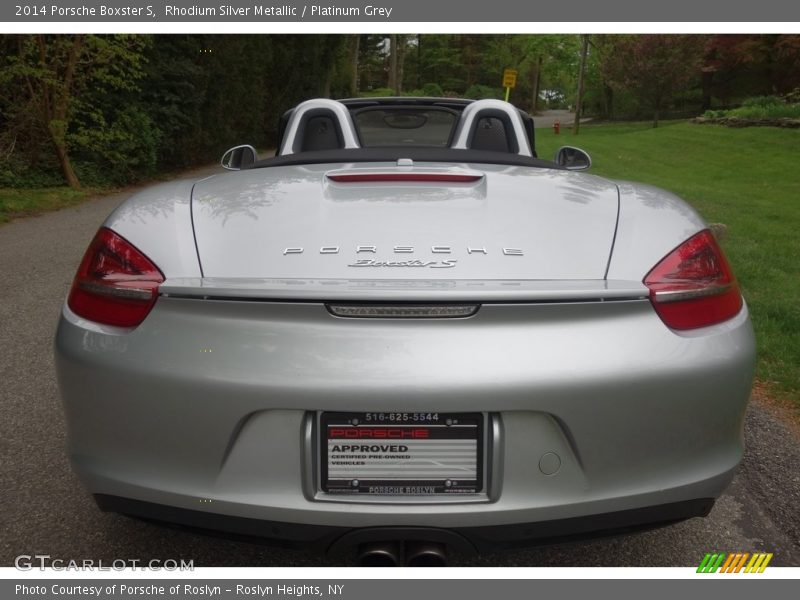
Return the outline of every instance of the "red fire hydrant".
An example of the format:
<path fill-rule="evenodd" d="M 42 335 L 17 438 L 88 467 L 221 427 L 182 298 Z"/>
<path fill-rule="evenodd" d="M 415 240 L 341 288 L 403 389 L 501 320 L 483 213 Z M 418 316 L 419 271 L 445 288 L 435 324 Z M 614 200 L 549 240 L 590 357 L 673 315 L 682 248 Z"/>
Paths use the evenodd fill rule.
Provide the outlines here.
<path fill-rule="evenodd" d="M 558 135 L 560 132 L 560 121 L 558 120 L 556 120 L 553 125 L 554 133 L 554 134 Z"/>

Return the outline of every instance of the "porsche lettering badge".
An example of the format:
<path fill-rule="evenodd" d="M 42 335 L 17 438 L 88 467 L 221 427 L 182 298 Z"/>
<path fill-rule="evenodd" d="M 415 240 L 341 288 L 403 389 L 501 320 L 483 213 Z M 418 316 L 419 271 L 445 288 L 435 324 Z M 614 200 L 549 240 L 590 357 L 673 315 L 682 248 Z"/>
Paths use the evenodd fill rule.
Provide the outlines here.
<path fill-rule="evenodd" d="M 349 267 L 386 267 L 437 268 L 450 268 L 455 267 L 458 261 L 457 259 L 429 260 L 414 259 L 408 260 L 380 260 L 363 258 L 347 265 Z M 430 247 L 431 254 L 453 254 L 453 247 L 445 245 L 434 245 Z M 521 248 L 502 247 L 498 249 L 506 256 L 523 256 L 525 252 Z M 465 248 L 467 255 L 479 254 L 486 255 L 491 252 L 484 246 L 469 246 Z M 396 254 L 415 254 L 415 246 L 393 246 L 391 251 Z M 357 245 L 354 253 L 378 253 L 378 247 L 374 245 Z M 340 254 L 340 246 L 323 246 L 319 248 L 318 254 Z M 303 254 L 305 249 L 298 246 L 283 248 L 283 255 L 298 254 Z"/>

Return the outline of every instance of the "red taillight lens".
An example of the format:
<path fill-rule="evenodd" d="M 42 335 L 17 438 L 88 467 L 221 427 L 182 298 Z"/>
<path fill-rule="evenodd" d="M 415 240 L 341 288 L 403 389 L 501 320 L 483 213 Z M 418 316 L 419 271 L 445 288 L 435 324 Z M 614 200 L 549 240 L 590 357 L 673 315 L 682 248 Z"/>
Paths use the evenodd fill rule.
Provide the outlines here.
<path fill-rule="evenodd" d="M 674 329 L 683 330 L 709 326 L 729 319 L 738 314 L 742 306 L 742 298 L 731 270 L 712 233 L 706 229 L 687 240 L 658 263 L 643 280 L 649 289 L 651 302 L 665 324 Z"/>
<path fill-rule="evenodd" d="M 162 273 L 147 257 L 125 239 L 109 229 L 101 228 L 89 246 L 79 267 L 68 298 L 68 305 L 73 312 L 86 319 L 100 323 L 122 327 L 133 327 L 139 325 L 149 313 L 157 298 L 159 284 L 165 281 Z"/>

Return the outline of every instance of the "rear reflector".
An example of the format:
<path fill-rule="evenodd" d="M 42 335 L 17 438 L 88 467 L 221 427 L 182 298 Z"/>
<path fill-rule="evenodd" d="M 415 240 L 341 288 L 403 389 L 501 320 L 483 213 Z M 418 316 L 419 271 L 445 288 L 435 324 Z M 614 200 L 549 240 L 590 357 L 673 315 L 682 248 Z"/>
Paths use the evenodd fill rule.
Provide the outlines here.
<path fill-rule="evenodd" d="M 358 305 L 328 304 L 327 308 L 334 316 L 353 318 L 461 318 L 471 316 L 477 312 L 479 305 L 475 304 L 465 305 L 412 305 L 400 304 L 388 305 L 370 304 Z"/>
<path fill-rule="evenodd" d="M 386 172 L 384 173 L 353 173 L 349 174 L 341 173 L 327 175 L 328 179 L 336 182 L 343 183 L 378 182 L 430 182 L 453 183 L 469 183 L 479 181 L 484 175 L 477 174 L 435 173 L 395 172 Z"/>
<path fill-rule="evenodd" d="M 68 305 L 74 313 L 86 319 L 99 323 L 121 327 L 134 327 L 139 325 L 150 312 L 158 296 L 158 285 L 164 281 L 162 273 L 146 256 L 126 240 L 108 228 L 101 228 L 89 246 L 79 267 L 68 298 Z"/>
<path fill-rule="evenodd" d="M 650 299 L 656 311 L 667 326 L 679 330 L 695 329 L 719 323 L 734 317 L 741 309 L 743 302 L 733 274 L 713 234 L 708 230 L 704 230 L 687 240 L 658 263 L 645 278 L 644 282 L 650 291 Z"/>

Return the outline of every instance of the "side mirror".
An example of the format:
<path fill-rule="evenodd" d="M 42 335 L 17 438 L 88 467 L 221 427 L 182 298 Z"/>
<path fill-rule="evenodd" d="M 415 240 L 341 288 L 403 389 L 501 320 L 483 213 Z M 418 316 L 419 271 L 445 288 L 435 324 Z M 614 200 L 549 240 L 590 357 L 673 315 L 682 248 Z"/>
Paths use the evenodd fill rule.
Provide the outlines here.
<path fill-rule="evenodd" d="M 564 167 L 568 170 L 585 170 L 591 167 L 592 163 L 591 159 L 588 153 L 581 149 L 569 146 L 563 146 L 555 153 L 554 162 L 560 166 Z"/>
<path fill-rule="evenodd" d="M 236 171 L 248 167 L 254 163 L 258 158 L 255 148 L 249 145 L 240 145 L 229 149 L 222 156 L 220 163 L 223 168 Z"/>

